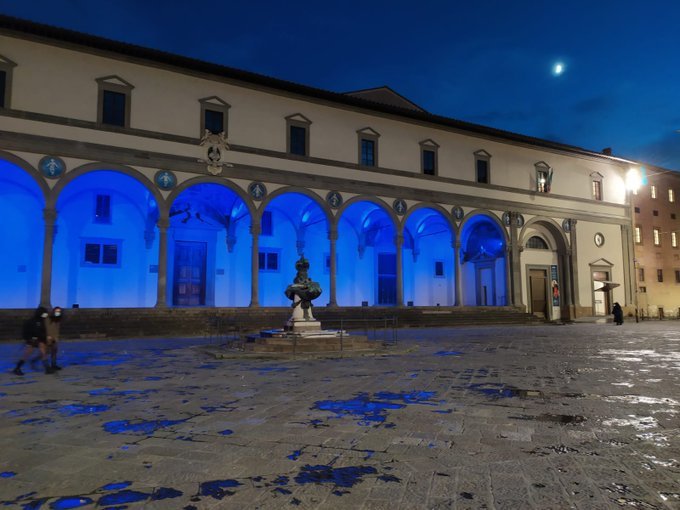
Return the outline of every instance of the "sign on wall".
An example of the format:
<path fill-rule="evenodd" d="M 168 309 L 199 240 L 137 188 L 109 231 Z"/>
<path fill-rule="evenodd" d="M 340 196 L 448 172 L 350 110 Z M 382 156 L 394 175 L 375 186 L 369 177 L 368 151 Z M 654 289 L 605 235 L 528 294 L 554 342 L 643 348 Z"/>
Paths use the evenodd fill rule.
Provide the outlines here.
<path fill-rule="evenodd" d="M 550 265 L 551 280 L 552 300 L 553 306 L 560 306 L 560 295 L 558 274 L 557 265 Z"/>

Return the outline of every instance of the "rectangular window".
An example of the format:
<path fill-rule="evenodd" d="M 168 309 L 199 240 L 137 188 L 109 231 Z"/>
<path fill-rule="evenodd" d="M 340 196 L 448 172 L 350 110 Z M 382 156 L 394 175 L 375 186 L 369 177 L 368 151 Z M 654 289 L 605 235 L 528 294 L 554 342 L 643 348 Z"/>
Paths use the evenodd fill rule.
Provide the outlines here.
<path fill-rule="evenodd" d="M 599 180 L 593 180 L 592 183 L 592 187 L 593 199 L 596 200 L 601 201 L 602 199 L 602 182 Z"/>
<path fill-rule="evenodd" d="M 670 188 L 668 190 L 668 199 L 670 203 L 674 203 L 675 202 L 674 195 L 674 190 Z"/>
<path fill-rule="evenodd" d="M 654 228 L 653 231 L 653 242 L 655 246 L 660 246 L 660 229 L 658 228 Z"/>
<path fill-rule="evenodd" d="M 289 128 L 289 153 L 302 156 L 306 156 L 307 154 L 306 142 L 307 136 L 307 130 L 305 127 L 294 125 L 290 125 Z"/>
<path fill-rule="evenodd" d="M 639 207 L 635 207 L 634 209 L 635 213 L 640 213 L 640 209 Z"/>
<path fill-rule="evenodd" d="M 678 246 L 677 236 L 677 232 L 673 231 L 672 233 L 671 231 L 671 245 L 673 248 L 677 248 Z"/>
<path fill-rule="evenodd" d="M 476 159 L 476 182 L 480 183 L 489 184 L 489 164 L 488 160 L 484 159 Z"/>
<path fill-rule="evenodd" d="M 651 185 L 650 188 L 650 192 L 652 200 L 657 198 L 657 190 L 655 185 Z"/>
<path fill-rule="evenodd" d="M 657 281 L 659 282 L 663 282 L 663 270 L 661 269 L 657 269 Z"/>
<path fill-rule="evenodd" d="M 636 244 L 640 244 L 642 243 L 642 239 L 641 228 L 640 226 L 635 226 L 634 235 L 634 239 Z"/>
<path fill-rule="evenodd" d="M 375 141 L 366 139 L 361 139 L 361 157 L 360 164 L 364 166 L 375 166 Z"/>
<path fill-rule="evenodd" d="M 675 213 L 671 213 L 670 216 L 671 219 L 674 220 L 676 219 L 676 215 Z"/>
<path fill-rule="evenodd" d="M 81 243 L 81 265 L 86 266 L 111 267 L 120 267 L 120 253 L 121 241 L 112 239 L 83 239 Z"/>
<path fill-rule="evenodd" d="M 645 277 L 644 268 L 639 268 L 638 271 L 638 278 L 639 282 L 643 282 L 645 281 Z"/>
<path fill-rule="evenodd" d="M 537 192 L 541 193 L 545 193 L 549 192 L 550 186 L 548 179 L 548 170 L 539 169 L 536 174 L 537 176 Z"/>
<path fill-rule="evenodd" d="M 659 214 L 658 210 L 653 210 L 653 216 L 658 216 Z"/>
<path fill-rule="evenodd" d="M 261 221 L 261 236 L 272 236 L 273 234 L 272 211 L 264 211 Z"/>
<path fill-rule="evenodd" d="M 680 270 L 676 270 L 674 271 L 675 275 L 675 281 L 676 283 L 680 283 Z"/>
<path fill-rule="evenodd" d="M 435 151 L 426 149 L 422 150 L 422 157 L 423 173 L 426 175 L 436 175 L 436 166 L 435 162 L 436 160 L 435 155 Z"/>
<path fill-rule="evenodd" d="M 7 79 L 7 72 L 3 70 L 0 70 L 0 108 L 5 108 L 5 99 L 7 84 L 6 85 Z"/>
<path fill-rule="evenodd" d="M 111 199 L 110 195 L 106 194 L 97 194 L 95 198 L 95 207 L 94 222 L 98 223 L 111 224 Z"/>
<path fill-rule="evenodd" d="M 646 293 L 646 286 L 642 286 L 639 288 L 639 292 L 642 293 Z"/>
<path fill-rule="evenodd" d="M 278 272 L 279 268 L 279 253 L 278 251 L 263 249 L 258 254 L 258 264 L 260 272 Z"/>
<path fill-rule="evenodd" d="M 103 90 L 102 117 L 102 123 L 104 124 L 124 127 L 126 124 L 125 120 L 126 110 L 126 94 L 109 90 Z"/>
<path fill-rule="evenodd" d="M 443 278 L 445 276 L 444 273 L 444 262 L 442 261 L 437 260 L 436 262 L 435 260 L 434 272 L 434 276 L 439 278 Z"/>
<path fill-rule="evenodd" d="M 211 133 L 218 134 L 224 131 L 224 112 L 206 109 L 204 111 L 204 119 L 205 129 L 209 130 Z"/>

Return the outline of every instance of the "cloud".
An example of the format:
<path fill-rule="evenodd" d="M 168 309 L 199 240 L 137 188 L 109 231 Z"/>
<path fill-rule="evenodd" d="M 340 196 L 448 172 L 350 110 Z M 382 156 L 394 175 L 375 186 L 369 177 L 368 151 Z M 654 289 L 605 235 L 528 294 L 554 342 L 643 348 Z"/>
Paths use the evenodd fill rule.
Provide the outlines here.
<path fill-rule="evenodd" d="M 590 114 L 602 112 L 610 109 L 614 106 L 610 96 L 601 95 L 582 100 L 573 105 L 572 109 L 575 113 L 582 114 Z"/>
<path fill-rule="evenodd" d="M 630 156 L 643 162 L 663 167 L 668 169 L 680 171 L 680 133 L 674 131 L 663 136 L 649 143 L 638 146 L 632 150 Z"/>

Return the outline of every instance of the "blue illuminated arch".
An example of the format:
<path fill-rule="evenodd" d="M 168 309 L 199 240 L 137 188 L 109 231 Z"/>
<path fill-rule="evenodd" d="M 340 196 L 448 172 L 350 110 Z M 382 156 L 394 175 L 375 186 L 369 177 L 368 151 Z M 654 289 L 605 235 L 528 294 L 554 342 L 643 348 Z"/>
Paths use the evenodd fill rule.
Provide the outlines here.
<path fill-rule="evenodd" d="M 33 308 L 39 304 L 43 257 L 44 229 L 43 211 L 49 189 L 35 169 L 23 160 L 7 152 L 0 152 L 0 221 L 0 236 L 4 248 L 0 252 L 0 308 Z"/>
<path fill-rule="evenodd" d="M 169 234 L 168 251 L 168 302 L 175 306 L 201 306 L 244 307 L 248 305 L 251 295 L 251 240 L 250 227 L 252 220 L 252 211 L 237 187 L 230 186 L 223 179 L 199 178 L 186 182 L 168 197 Z"/>
<path fill-rule="evenodd" d="M 328 302 L 330 295 L 330 273 L 329 269 L 330 245 L 328 238 L 330 212 L 319 196 L 304 189 L 288 187 L 278 190 L 270 195 L 260 208 L 261 220 L 265 215 L 269 216 L 262 224 L 259 246 L 261 256 L 265 262 L 265 267 L 260 267 L 259 282 L 260 305 L 265 306 L 287 306 L 291 304 L 284 294 L 284 290 L 293 280 L 296 274 L 295 261 L 303 254 L 310 264 L 309 277 L 320 283 L 323 293 L 316 303 L 318 305 Z M 269 260 L 277 260 L 277 267 L 272 267 Z"/>
<path fill-rule="evenodd" d="M 453 227 L 450 216 L 443 208 L 432 204 L 419 204 L 410 211 L 405 220 L 404 227 L 404 256 L 403 260 L 404 272 L 404 299 L 406 303 L 412 303 L 416 306 L 451 306 L 455 304 L 455 266 L 453 242 L 454 238 Z"/>
<path fill-rule="evenodd" d="M 338 256 L 336 285 L 338 304 L 342 306 L 375 305 L 395 305 L 397 299 L 396 256 L 395 239 L 399 223 L 396 216 L 386 204 L 376 197 L 355 197 L 344 204 L 339 213 L 337 251 Z"/>
<path fill-rule="evenodd" d="M 158 268 L 158 239 L 156 223 L 159 216 L 159 202 L 162 198 L 150 181 L 137 171 L 112 165 L 87 164 L 69 173 L 58 183 L 51 198 L 57 210 L 52 286 L 52 303 L 62 306 L 99 307 L 151 307 L 156 303 Z"/>
<path fill-rule="evenodd" d="M 497 216 L 487 211 L 474 210 L 465 216 L 460 228 L 460 250 L 459 254 L 463 305 L 470 306 L 497 306 L 509 304 L 507 280 L 507 255 L 506 250 L 508 239 L 506 230 Z"/>

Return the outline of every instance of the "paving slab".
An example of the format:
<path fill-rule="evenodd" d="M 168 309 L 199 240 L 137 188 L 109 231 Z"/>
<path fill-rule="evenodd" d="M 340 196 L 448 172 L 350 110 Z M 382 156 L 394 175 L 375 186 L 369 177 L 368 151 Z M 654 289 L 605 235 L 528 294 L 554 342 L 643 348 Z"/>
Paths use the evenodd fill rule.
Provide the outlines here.
<path fill-rule="evenodd" d="M 680 322 L 663 321 L 624 324 L 582 323 L 566 325 L 399 329 L 399 343 L 352 355 L 254 357 L 198 338 L 64 341 L 61 347 L 61 372 L 51 376 L 28 369 L 22 378 L 11 373 L 14 361 L 21 353 L 20 342 L 0 343 L 0 507 L 11 509 L 123 508 L 202 509 L 242 508 L 387 509 L 509 509 L 680 508 Z"/>

